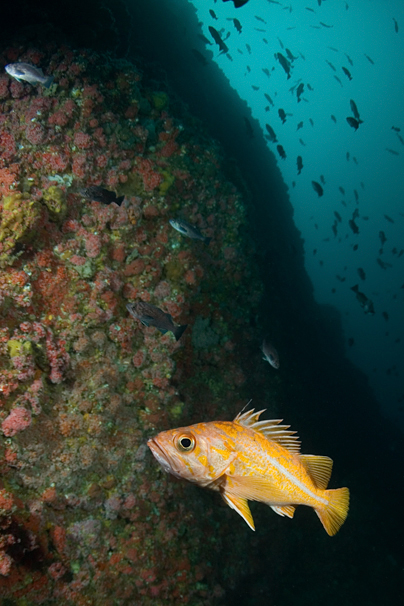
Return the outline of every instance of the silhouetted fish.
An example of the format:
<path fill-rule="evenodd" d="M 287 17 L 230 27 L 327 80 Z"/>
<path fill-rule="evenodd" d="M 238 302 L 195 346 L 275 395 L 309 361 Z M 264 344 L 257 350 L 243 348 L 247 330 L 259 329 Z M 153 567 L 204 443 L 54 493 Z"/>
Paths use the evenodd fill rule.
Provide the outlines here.
<path fill-rule="evenodd" d="M 285 72 L 287 75 L 287 79 L 290 79 L 291 75 L 290 70 L 291 72 L 291 65 L 289 61 L 282 54 L 278 52 L 279 53 L 275 53 L 275 57 L 283 68 Z"/>
<path fill-rule="evenodd" d="M 301 100 L 300 98 L 304 90 L 304 83 L 300 83 L 296 90 L 297 101 L 300 102 Z"/>
<path fill-rule="evenodd" d="M 268 124 L 265 125 L 269 135 L 269 139 L 274 143 L 278 142 L 277 141 L 277 138 L 275 133 L 271 126 Z"/>
<path fill-rule="evenodd" d="M 302 121 L 298 123 L 296 131 L 297 130 L 298 130 L 302 128 L 303 128 L 303 121 Z"/>
<path fill-rule="evenodd" d="M 373 65 L 375 64 L 373 60 L 366 54 L 364 54 L 364 55 L 371 64 Z"/>
<path fill-rule="evenodd" d="M 360 279 L 364 280 L 366 279 L 366 275 L 364 270 L 362 269 L 364 268 L 358 268 L 357 270 L 358 276 L 359 274 Z"/>
<path fill-rule="evenodd" d="M 302 158 L 303 157 L 299 156 L 297 158 L 297 169 L 299 176 L 301 173 L 301 171 L 303 167 L 303 163 Z"/>
<path fill-rule="evenodd" d="M 239 8 L 245 5 L 249 0 L 231 0 L 233 3 L 235 7 L 235 8 Z M 228 0 L 221 0 L 224 2 L 230 1 Z"/>
<path fill-rule="evenodd" d="M 286 121 L 286 115 L 285 111 L 281 108 L 278 110 L 278 114 L 281 120 L 283 125 Z"/>
<path fill-rule="evenodd" d="M 359 127 L 359 121 L 352 117 L 347 117 L 346 120 L 351 127 L 354 128 L 355 132 Z"/>
<path fill-rule="evenodd" d="M 384 213 L 384 218 L 389 222 L 394 224 L 395 222 L 391 217 L 385 214 Z"/>
<path fill-rule="evenodd" d="M 229 49 L 228 48 L 227 46 L 223 41 L 219 33 L 214 27 L 210 26 L 208 27 L 209 31 L 212 37 L 218 46 L 219 46 L 220 52 L 227 53 Z"/>
<path fill-rule="evenodd" d="M 358 285 L 356 285 L 350 288 L 356 295 L 356 297 L 362 308 L 364 309 L 365 313 L 369 314 L 374 315 L 375 312 L 373 302 L 363 293 L 359 291 L 359 289 Z"/>
<path fill-rule="evenodd" d="M 332 119 L 335 124 L 337 121 L 336 117 L 333 115 L 331 115 L 331 119 Z"/>
<path fill-rule="evenodd" d="M 354 220 L 355 219 L 350 219 L 348 222 L 349 226 L 352 230 L 354 234 L 359 234 L 359 229 L 357 225 Z"/>
<path fill-rule="evenodd" d="M 277 150 L 279 154 L 279 155 L 282 159 L 286 159 L 286 153 L 282 145 L 278 144 L 277 146 Z"/>
<path fill-rule="evenodd" d="M 352 80 L 352 76 L 350 72 L 346 67 L 342 66 L 342 70 L 346 76 L 347 76 L 350 81 Z"/>
<path fill-rule="evenodd" d="M 318 195 L 318 197 L 324 196 L 323 195 L 324 192 L 322 186 L 317 182 L 316 181 L 312 181 L 312 186 L 315 191 Z"/>
<path fill-rule="evenodd" d="M 356 104 L 354 100 L 351 99 L 350 102 L 350 106 L 353 114 L 355 118 L 358 122 L 359 124 L 363 123 L 363 120 L 360 119 L 360 115 Z"/>
<path fill-rule="evenodd" d="M 394 28 L 396 33 L 398 33 L 399 29 L 397 20 L 394 18 L 393 17 L 394 24 Z"/>

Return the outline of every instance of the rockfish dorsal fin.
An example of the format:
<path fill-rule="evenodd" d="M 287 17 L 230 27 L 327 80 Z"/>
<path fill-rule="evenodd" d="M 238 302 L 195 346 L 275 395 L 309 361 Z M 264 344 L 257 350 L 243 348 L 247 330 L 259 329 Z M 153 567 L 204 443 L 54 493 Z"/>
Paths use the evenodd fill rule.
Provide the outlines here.
<path fill-rule="evenodd" d="M 317 488 L 325 490 L 327 488 L 330 478 L 332 470 L 333 462 L 331 458 L 325 456 L 305 455 L 301 455 L 301 461 L 304 465 L 314 483 Z"/>
<path fill-rule="evenodd" d="M 254 408 L 242 414 L 238 414 L 234 420 L 234 421 L 245 427 L 247 427 L 261 433 L 269 440 L 277 443 L 292 453 L 300 453 L 300 442 L 298 437 L 294 431 L 289 431 L 289 425 L 280 425 L 282 419 L 259 421 L 259 417 L 266 409 L 256 412 Z"/>

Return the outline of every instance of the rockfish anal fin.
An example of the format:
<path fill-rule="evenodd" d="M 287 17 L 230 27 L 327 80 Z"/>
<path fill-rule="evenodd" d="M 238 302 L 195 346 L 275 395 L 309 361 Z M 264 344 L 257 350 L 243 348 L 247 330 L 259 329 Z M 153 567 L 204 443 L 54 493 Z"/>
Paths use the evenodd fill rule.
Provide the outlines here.
<path fill-rule="evenodd" d="M 290 505 L 288 506 L 271 506 L 274 512 L 281 516 L 286 516 L 290 518 L 293 518 L 295 511 L 295 506 Z"/>
<path fill-rule="evenodd" d="M 341 526 L 344 522 L 347 516 L 349 507 L 349 492 L 348 488 L 340 488 L 342 489 L 327 490 L 321 495 L 328 500 L 328 504 L 321 508 L 315 510 L 328 535 L 332 536 L 336 534 Z"/>
<path fill-rule="evenodd" d="M 325 490 L 327 488 L 330 478 L 332 470 L 333 462 L 331 458 L 325 456 L 307 455 L 301 455 L 300 458 L 305 468 L 309 474 L 313 482 L 317 488 Z"/>
<path fill-rule="evenodd" d="M 246 499 L 228 494 L 225 492 L 221 492 L 224 501 L 242 517 L 251 529 L 255 531 L 255 527 L 251 512 L 248 503 Z"/>

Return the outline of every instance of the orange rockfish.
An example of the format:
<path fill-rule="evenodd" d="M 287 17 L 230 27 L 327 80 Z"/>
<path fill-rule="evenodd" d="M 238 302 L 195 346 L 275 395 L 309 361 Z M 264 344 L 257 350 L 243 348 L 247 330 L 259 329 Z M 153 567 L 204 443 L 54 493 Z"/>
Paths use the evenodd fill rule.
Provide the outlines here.
<path fill-rule="evenodd" d="M 225 502 L 243 518 L 251 529 L 255 530 L 254 523 L 248 504 L 248 500 L 264 502 L 281 516 L 293 517 L 296 505 L 307 505 L 314 509 L 329 536 L 335 535 L 346 518 L 349 506 L 349 490 L 345 488 L 326 490 L 332 469 L 332 461 L 329 457 L 300 454 L 300 443 L 294 432 L 286 425 L 280 425 L 281 420 L 258 421 L 262 411 L 256 412 L 252 409 L 236 417 L 233 422 L 218 421 L 198 424 L 162 432 L 147 442 L 154 456 L 165 471 L 204 487 L 219 491 Z"/>

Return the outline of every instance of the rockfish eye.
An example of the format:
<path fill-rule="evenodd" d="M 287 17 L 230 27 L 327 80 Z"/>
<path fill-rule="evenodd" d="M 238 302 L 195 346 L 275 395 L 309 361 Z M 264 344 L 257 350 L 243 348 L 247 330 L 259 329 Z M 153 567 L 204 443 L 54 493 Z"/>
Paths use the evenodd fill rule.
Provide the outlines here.
<path fill-rule="evenodd" d="M 178 437 L 177 442 L 177 449 L 183 452 L 190 452 L 194 449 L 195 445 L 195 439 L 192 434 L 183 434 Z"/>

